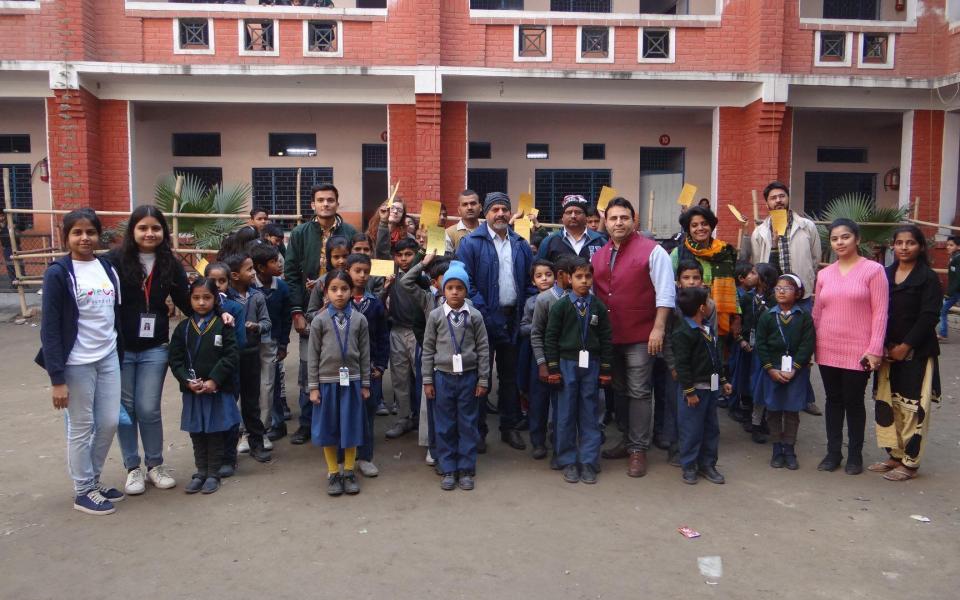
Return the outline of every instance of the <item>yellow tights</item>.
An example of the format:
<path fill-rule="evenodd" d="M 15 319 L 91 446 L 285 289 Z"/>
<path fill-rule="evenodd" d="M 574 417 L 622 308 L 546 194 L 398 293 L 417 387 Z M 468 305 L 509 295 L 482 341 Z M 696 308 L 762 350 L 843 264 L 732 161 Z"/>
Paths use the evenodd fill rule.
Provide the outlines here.
<path fill-rule="evenodd" d="M 328 474 L 339 473 L 338 454 L 338 446 L 323 446 L 324 457 L 328 468 Z M 357 449 L 356 447 L 344 449 L 344 471 L 353 471 L 355 468 L 355 461 Z"/>

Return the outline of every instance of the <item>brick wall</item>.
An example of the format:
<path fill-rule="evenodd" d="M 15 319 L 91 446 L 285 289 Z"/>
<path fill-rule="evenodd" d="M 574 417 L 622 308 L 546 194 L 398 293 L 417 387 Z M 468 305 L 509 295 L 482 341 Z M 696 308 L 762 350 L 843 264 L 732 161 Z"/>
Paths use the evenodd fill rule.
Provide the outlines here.
<path fill-rule="evenodd" d="M 47 124 L 53 208 L 62 209 L 89 206 L 101 210 L 100 163 L 100 106 L 96 98 L 83 88 L 79 90 L 55 90 L 54 97 L 47 100 L 48 120 Z"/>
<path fill-rule="evenodd" d="M 99 105 L 99 131 L 100 169 L 98 176 L 100 183 L 101 199 L 100 206 L 103 210 L 122 211 L 131 211 L 129 156 L 129 143 L 128 101 L 118 100 L 100 100 Z"/>
<path fill-rule="evenodd" d="M 944 111 L 916 110 L 914 114 L 910 184 L 910 197 L 912 203 L 916 198 L 920 198 L 918 219 L 931 222 L 939 222 L 941 168 L 942 166 L 942 149 L 944 122 Z"/>
<path fill-rule="evenodd" d="M 467 102 L 443 102 L 441 111 L 442 115 L 440 153 L 440 199 L 446 205 L 449 214 L 456 214 L 459 193 L 466 187 L 467 139 L 468 131 L 467 127 L 468 111 Z"/>
<path fill-rule="evenodd" d="M 388 105 L 388 142 L 389 164 L 389 183 L 390 189 L 399 182 L 399 196 L 407 200 L 413 200 L 417 194 L 417 158 L 416 135 L 416 107 L 412 105 Z"/>

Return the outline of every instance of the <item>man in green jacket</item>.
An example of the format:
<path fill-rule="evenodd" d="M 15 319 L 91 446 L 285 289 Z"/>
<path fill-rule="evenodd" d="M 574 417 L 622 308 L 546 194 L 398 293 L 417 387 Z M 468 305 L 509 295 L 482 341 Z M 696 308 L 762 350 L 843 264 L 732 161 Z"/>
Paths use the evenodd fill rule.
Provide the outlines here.
<path fill-rule="evenodd" d="M 293 326 L 304 342 L 309 335 L 309 324 L 304 314 L 309 298 L 309 294 L 317 280 L 326 271 L 324 248 L 328 239 L 334 236 L 343 236 L 349 240 L 358 232 L 338 215 L 339 197 L 337 188 L 331 184 L 320 184 L 312 188 L 311 193 L 315 218 L 299 225 L 291 232 L 284 262 L 284 278 L 290 289 L 290 302 Z M 301 384 L 299 403 L 300 407 L 299 428 L 291 437 L 291 444 L 303 444 L 310 439 L 310 430 L 312 407 L 306 392 L 306 353 L 301 351 L 299 380 Z"/>

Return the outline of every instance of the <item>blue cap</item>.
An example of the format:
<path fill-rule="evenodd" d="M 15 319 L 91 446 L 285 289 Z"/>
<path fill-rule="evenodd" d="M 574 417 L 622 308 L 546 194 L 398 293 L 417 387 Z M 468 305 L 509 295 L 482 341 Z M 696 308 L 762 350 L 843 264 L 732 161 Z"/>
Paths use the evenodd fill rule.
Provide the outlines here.
<path fill-rule="evenodd" d="M 465 264 L 463 262 L 454 260 L 456 261 L 451 261 L 446 271 L 443 276 L 442 283 L 442 287 L 445 287 L 446 283 L 451 280 L 458 280 L 462 282 L 466 288 L 470 288 L 470 278 L 465 268 Z"/>

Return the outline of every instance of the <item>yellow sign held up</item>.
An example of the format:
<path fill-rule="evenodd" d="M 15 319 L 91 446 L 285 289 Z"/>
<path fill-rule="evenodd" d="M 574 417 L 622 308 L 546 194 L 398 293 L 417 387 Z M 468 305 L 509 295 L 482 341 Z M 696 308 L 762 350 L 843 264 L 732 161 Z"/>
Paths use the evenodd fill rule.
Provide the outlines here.
<path fill-rule="evenodd" d="M 195 267 L 196 271 L 202 276 L 203 276 L 209 264 L 205 258 L 201 257 L 196 261 Z"/>
<path fill-rule="evenodd" d="M 612 199 L 618 196 L 617 190 L 607 186 L 602 186 L 596 205 L 597 210 L 606 210 L 607 206 Z"/>
<path fill-rule="evenodd" d="M 446 237 L 446 233 L 444 229 L 436 225 L 426 226 L 428 237 L 426 250 L 427 254 L 434 253 L 439 256 L 445 255 L 446 244 L 445 241 Z"/>
<path fill-rule="evenodd" d="M 513 226 L 516 233 L 528 241 L 530 241 L 532 225 L 531 221 L 525 217 L 523 217 L 514 221 Z"/>
<path fill-rule="evenodd" d="M 697 191 L 697 187 L 690 184 L 684 184 L 681 192 L 678 197 L 677 203 L 684 207 L 688 207 L 692 204 Z"/>
<path fill-rule="evenodd" d="M 439 222 L 440 216 L 440 202 L 435 200 L 424 200 L 421 207 L 420 222 L 420 227 L 442 226 Z"/>
<path fill-rule="evenodd" d="M 728 208 L 737 220 L 739 223 L 744 224 L 748 221 L 737 208 L 731 204 L 727 204 Z"/>
<path fill-rule="evenodd" d="M 394 274 L 394 262 L 390 260 L 374 259 L 371 262 L 371 269 L 370 276 L 377 277 L 386 277 Z"/>
<path fill-rule="evenodd" d="M 534 199 L 531 193 L 524 192 L 519 195 L 518 206 L 518 212 L 522 213 L 525 216 L 529 215 L 530 211 L 534 209 Z"/>
<path fill-rule="evenodd" d="M 787 224 L 788 220 L 787 211 L 783 209 L 770 210 L 771 223 L 778 236 L 786 233 Z"/>

